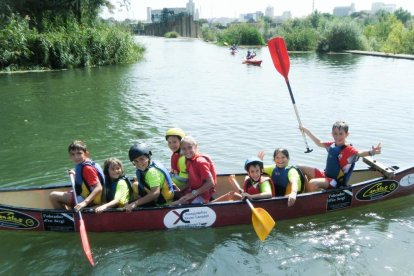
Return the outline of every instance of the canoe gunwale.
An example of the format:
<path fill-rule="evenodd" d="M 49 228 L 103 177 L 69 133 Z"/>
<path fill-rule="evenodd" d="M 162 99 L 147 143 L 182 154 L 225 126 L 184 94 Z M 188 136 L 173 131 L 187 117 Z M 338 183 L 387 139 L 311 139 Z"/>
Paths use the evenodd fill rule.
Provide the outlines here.
<path fill-rule="evenodd" d="M 134 208 L 132 212 L 141 211 L 159 210 L 168 209 L 172 210 L 182 208 L 204 207 L 226 205 L 234 205 L 245 204 L 245 202 L 241 200 L 237 200 L 235 201 L 230 201 L 212 202 L 205 204 L 185 204 L 174 206 L 165 206 L 143 207 Z M 364 186 L 372 182 L 388 179 L 385 177 L 378 177 L 353 184 L 349 186 L 338 188 L 305 193 L 297 195 L 297 198 L 312 197 L 317 195 L 330 194 L 333 192 L 337 192 L 352 189 L 356 189 L 361 186 Z M 64 184 L 58 184 L 45 186 L 16 188 L 1 188 L 0 192 L 13 192 L 20 191 L 43 190 L 71 188 L 71 184 L 63 183 Z M 36 212 L 43 211 L 61 213 L 77 213 L 73 210 L 60 209 L 38 208 L 17 206 L 6 204 L 0 204 L 0 207 L 10 208 Z M 250 201 L 257 204 L 281 201 L 287 201 L 288 196 L 277 196 L 277 197 L 255 200 Z M 124 208 L 109 208 L 103 212 L 105 213 L 116 212 L 125 212 Z M 92 207 L 82 209 L 82 213 L 95 213 L 94 208 Z M 231 174 L 221 174 L 221 176 L 226 176 Z M 365 172 L 366 170 L 360 170 Z"/>
<path fill-rule="evenodd" d="M 188 204 L 176 206 L 164 206 L 137 208 L 130 212 L 126 212 L 121 208 L 105 210 L 102 214 L 96 214 L 93 208 L 87 208 L 82 211 L 86 228 L 91 232 L 115 232 L 161 230 L 184 228 L 222 227 L 226 226 L 251 224 L 251 210 L 245 201 L 235 201 L 212 202 L 207 204 Z M 297 195 L 294 208 L 287 206 L 288 197 L 284 196 L 252 201 L 255 207 L 264 209 L 277 221 L 324 214 L 384 201 L 414 194 L 414 167 L 396 171 L 393 178 L 388 178 L 370 166 L 370 169 L 354 170 L 359 173 L 352 180 L 355 184 L 345 187 L 306 193 Z M 79 219 L 74 210 L 51 209 L 48 195 L 51 190 L 59 189 L 63 191 L 71 189 L 71 185 L 65 184 L 38 187 L 16 188 L 6 188 L 0 189 L 0 230 L 20 230 L 43 231 L 74 232 L 79 231 Z M 220 185 L 224 184 L 228 174 L 220 174 Z M 28 199 L 38 204 L 27 205 L 24 204 Z M 239 174 L 235 176 L 243 179 L 245 174 Z M 39 204 L 38 200 L 42 203 L 48 203 L 48 205 Z M 221 192 L 227 192 L 223 188 Z M 16 192 L 12 195 L 8 193 Z M 31 223 L 23 223 L 27 221 Z"/>

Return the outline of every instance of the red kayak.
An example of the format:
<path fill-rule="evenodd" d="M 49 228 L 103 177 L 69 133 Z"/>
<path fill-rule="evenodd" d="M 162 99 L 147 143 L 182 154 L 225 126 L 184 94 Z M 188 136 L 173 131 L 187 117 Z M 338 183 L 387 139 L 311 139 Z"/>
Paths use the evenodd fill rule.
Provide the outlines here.
<path fill-rule="evenodd" d="M 262 60 L 253 59 L 249 59 L 249 60 L 246 59 L 241 63 L 246 64 L 260 66 L 262 62 Z"/>

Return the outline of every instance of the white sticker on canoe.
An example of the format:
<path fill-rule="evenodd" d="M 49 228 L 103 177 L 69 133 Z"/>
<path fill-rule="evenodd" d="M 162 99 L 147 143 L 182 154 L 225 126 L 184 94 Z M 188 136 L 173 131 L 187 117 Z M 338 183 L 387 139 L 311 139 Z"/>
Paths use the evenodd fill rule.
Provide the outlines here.
<path fill-rule="evenodd" d="M 176 209 L 172 210 L 167 213 L 164 218 L 164 224 L 167 228 L 188 227 L 208 227 L 212 225 L 216 220 L 216 213 L 211 208 L 207 207 L 191 207 L 187 208 Z"/>
<path fill-rule="evenodd" d="M 410 174 L 405 176 L 399 181 L 401 182 L 399 182 L 401 186 L 410 186 L 414 184 L 414 174 Z"/>

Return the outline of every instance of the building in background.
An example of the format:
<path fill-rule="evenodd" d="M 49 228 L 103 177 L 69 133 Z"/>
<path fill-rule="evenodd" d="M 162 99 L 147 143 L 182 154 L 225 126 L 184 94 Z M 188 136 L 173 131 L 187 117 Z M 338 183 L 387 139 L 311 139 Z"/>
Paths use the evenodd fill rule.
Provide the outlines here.
<path fill-rule="evenodd" d="M 188 0 L 190 1 L 186 4 L 187 13 L 194 16 L 195 12 L 195 5 L 192 0 Z"/>
<path fill-rule="evenodd" d="M 385 4 L 381 2 L 374 2 L 376 3 L 372 3 L 371 13 L 374 14 L 380 10 L 382 10 L 391 13 L 395 12 L 396 8 L 396 5 L 394 4 Z"/>
<path fill-rule="evenodd" d="M 257 21 L 264 16 L 263 12 L 259 11 L 254 12 L 256 13 L 252 13 L 240 14 L 239 19 L 242 23 L 243 22 Z"/>
<path fill-rule="evenodd" d="M 276 22 L 280 23 L 290 19 L 292 19 L 292 15 L 290 11 L 284 11 L 281 16 L 275 16 L 274 18 L 275 22 Z"/>
<path fill-rule="evenodd" d="M 274 16 L 274 7 L 272 6 L 268 6 L 267 8 L 266 6 L 265 12 L 265 16 L 271 18 L 275 17 Z"/>
<path fill-rule="evenodd" d="M 348 16 L 355 12 L 355 4 L 353 3 L 349 6 L 335 7 L 333 10 L 333 15 L 336 16 Z"/>
<path fill-rule="evenodd" d="M 147 7 L 147 16 L 146 23 L 150 23 L 152 22 L 151 19 L 152 10 L 151 7 Z"/>
<path fill-rule="evenodd" d="M 194 20 L 198 20 L 199 18 L 199 14 L 198 9 L 195 9 L 195 5 L 193 1 L 194 0 L 189 0 L 189 2 L 187 3 L 185 8 L 172 8 L 154 9 L 154 11 L 151 7 L 147 7 L 147 23 L 156 23 L 160 22 L 167 17 L 175 16 L 180 15 L 189 15 L 193 16 Z"/>

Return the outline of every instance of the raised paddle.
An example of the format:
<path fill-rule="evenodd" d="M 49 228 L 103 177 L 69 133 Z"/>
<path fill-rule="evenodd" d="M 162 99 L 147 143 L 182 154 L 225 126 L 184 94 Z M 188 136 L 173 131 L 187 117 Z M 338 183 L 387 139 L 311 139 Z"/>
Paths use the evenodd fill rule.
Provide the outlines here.
<path fill-rule="evenodd" d="M 302 125 L 300 118 L 299 113 L 296 106 L 295 101 L 289 81 L 288 77 L 290 66 L 290 61 L 285 42 L 283 38 L 279 37 L 275 37 L 268 41 L 268 46 L 272 59 L 274 65 L 277 70 L 285 79 L 290 95 L 290 96 L 295 112 L 300 128 Z M 305 134 L 302 131 L 302 134 L 306 147 L 305 153 L 309 153 L 314 150 L 309 148 Z"/>
<path fill-rule="evenodd" d="M 261 241 L 265 240 L 266 238 L 274 227 L 276 223 L 269 213 L 264 209 L 262 208 L 255 208 L 252 204 L 249 199 L 246 198 L 246 201 L 252 211 L 252 224 L 255 231 L 257 235 Z M 242 192 L 243 191 L 240 187 L 238 183 L 234 178 L 230 177 L 228 180 L 232 182 L 230 184 L 235 186 L 238 190 Z"/>
<path fill-rule="evenodd" d="M 82 216 L 81 211 L 78 212 L 79 218 L 79 222 L 80 224 L 79 229 L 82 243 L 85 254 L 89 261 L 92 266 L 94 266 L 94 262 L 90 247 L 86 230 Z M 69 174 L 72 187 L 73 191 L 76 205 L 78 204 L 77 196 L 75 190 L 75 183 L 73 174 Z"/>

